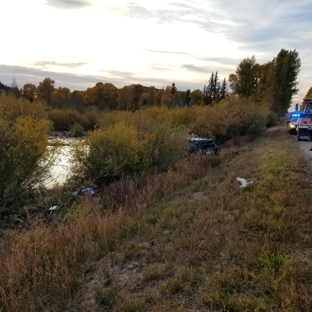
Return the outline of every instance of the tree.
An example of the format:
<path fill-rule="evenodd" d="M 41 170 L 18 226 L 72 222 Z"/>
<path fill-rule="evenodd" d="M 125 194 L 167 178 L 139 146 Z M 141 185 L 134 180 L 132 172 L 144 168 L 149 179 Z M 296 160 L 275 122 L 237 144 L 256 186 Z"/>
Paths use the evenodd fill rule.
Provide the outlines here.
<path fill-rule="evenodd" d="M 305 96 L 305 98 L 312 98 L 312 88 L 311 86 Z"/>
<path fill-rule="evenodd" d="M 173 96 L 172 103 L 173 108 L 174 106 L 178 106 L 182 107 L 183 105 L 183 99 L 182 92 L 180 91 L 176 91 Z"/>
<path fill-rule="evenodd" d="M 218 103 L 221 99 L 225 98 L 227 91 L 226 79 L 225 78 L 222 85 L 220 84 L 217 71 L 214 75 L 214 72 L 212 72 L 207 86 L 205 85 L 203 90 L 204 102 L 207 105 L 209 105 L 213 103 L 213 102 Z"/>
<path fill-rule="evenodd" d="M 282 49 L 277 56 L 274 63 L 275 67 L 275 74 L 274 85 L 275 89 L 274 98 L 272 105 L 272 110 L 281 115 L 286 113 L 291 104 L 292 96 L 298 92 L 297 84 L 298 86 L 297 78 L 300 71 L 301 63 L 298 52 L 296 50 L 292 51 L 289 51 Z"/>
<path fill-rule="evenodd" d="M 298 52 L 296 50 L 290 51 L 283 49 L 281 49 L 276 58 L 262 67 L 261 77 L 259 87 L 262 96 L 261 101 L 267 103 L 267 106 L 277 114 L 281 116 L 285 114 L 290 106 L 292 98 L 298 91 L 297 84 L 298 86 L 297 78 L 300 71 L 301 63 Z"/>
<path fill-rule="evenodd" d="M 164 90 L 165 89 L 159 89 L 157 93 L 156 94 L 156 102 L 157 106 L 161 106 L 162 105 L 162 101 Z"/>
<path fill-rule="evenodd" d="M 229 77 L 230 88 L 232 89 L 232 93 L 241 97 L 248 97 L 254 94 L 256 90 L 259 83 L 260 75 L 259 73 L 260 69 L 260 65 L 256 63 L 256 59 L 254 55 L 250 58 L 248 57 L 240 62 L 236 70 L 236 74 L 230 74 Z"/>
<path fill-rule="evenodd" d="M 70 89 L 65 87 L 60 87 L 56 89 L 53 96 L 52 105 L 54 107 L 60 108 L 64 108 L 68 107 L 70 98 Z"/>
<path fill-rule="evenodd" d="M 282 49 L 272 61 L 262 65 L 257 64 L 254 56 L 244 59 L 238 66 L 235 74 L 230 74 L 229 77 L 230 86 L 233 94 L 242 97 L 252 97 L 255 102 L 266 105 L 270 109 L 278 115 L 282 116 L 286 113 L 291 104 L 292 96 L 298 92 L 297 85 L 298 84 L 297 79 L 300 69 L 301 63 L 298 52 L 296 50 L 290 51 Z"/>
<path fill-rule="evenodd" d="M 29 83 L 28 83 L 24 85 L 22 89 L 22 94 L 23 98 L 24 98 L 30 101 L 31 102 L 33 102 L 36 96 L 36 85 Z"/>
<path fill-rule="evenodd" d="M 162 103 L 162 105 L 164 105 L 168 107 L 170 107 L 170 104 L 171 106 L 173 96 L 172 95 L 171 86 L 167 86 L 163 92 L 161 101 Z"/>
<path fill-rule="evenodd" d="M 69 107 L 77 110 L 81 112 L 85 111 L 86 107 L 88 106 L 87 104 L 86 97 L 86 93 L 85 91 L 75 90 L 70 94 L 70 103 Z"/>
<path fill-rule="evenodd" d="M 117 106 L 118 88 L 114 86 L 114 85 L 110 83 L 105 83 L 99 82 L 95 84 L 95 86 L 86 90 L 85 95 L 86 102 L 88 103 L 88 106 L 94 106 L 98 108 L 100 110 L 113 110 L 117 108 Z"/>
<path fill-rule="evenodd" d="M 132 91 L 133 95 L 132 104 L 130 109 L 133 111 L 138 110 L 142 105 L 144 89 L 144 86 L 140 84 L 132 84 L 130 87 Z"/>
<path fill-rule="evenodd" d="M 190 89 L 187 89 L 186 94 L 185 92 L 184 104 L 188 106 L 189 105 L 191 100 L 190 95 L 191 92 Z"/>
<path fill-rule="evenodd" d="M 203 105 L 204 103 L 204 97 L 202 92 L 198 89 L 193 91 L 192 91 L 189 96 L 191 100 L 190 99 L 190 104 L 193 105 Z"/>
<path fill-rule="evenodd" d="M 212 91 L 213 89 L 214 78 L 214 74 L 213 71 L 208 82 L 208 83 L 207 87 L 205 84 L 204 87 L 203 92 L 204 102 L 206 105 L 210 105 L 212 103 L 213 99 Z"/>
<path fill-rule="evenodd" d="M 226 78 L 224 78 L 224 79 L 221 86 L 219 94 L 219 101 L 223 99 L 225 99 L 225 98 L 227 94 L 227 85 Z"/>
<path fill-rule="evenodd" d="M 146 97 L 146 105 L 149 106 L 155 106 L 157 103 L 156 92 L 156 88 L 154 86 L 150 86 L 152 87 L 149 87 Z"/>
<path fill-rule="evenodd" d="M 117 99 L 117 109 L 122 110 L 127 110 L 131 109 L 133 101 L 133 93 L 131 88 L 129 87 L 131 86 L 124 86 L 124 87 L 120 89 Z"/>
<path fill-rule="evenodd" d="M 172 83 L 172 85 L 171 92 L 173 96 L 174 96 L 174 95 L 177 90 L 175 83 Z"/>
<path fill-rule="evenodd" d="M 112 110 L 116 109 L 117 104 L 118 90 L 118 89 L 114 84 L 110 83 L 104 83 L 103 88 L 103 106 L 100 106 L 100 109 L 107 109 Z"/>
<path fill-rule="evenodd" d="M 218 73 L 217 71 L 214 77 L 213 82 L 213 83 L 211 87 L 212 89 L 212 98 L 214 102 L 218 102 L 219 100 L 219 95 L 221 87 L 220 84 L 218 77 Z"/>
<path fill-rule="evenodd" d="M 18 85 L 14 76 L 11 84 L 10 89 L 8 93 L 11 95 L 16 96 L 14 97 L 19 98 L 22 94 L 18 87 Z"/>
<path fill-rule="evenodd" d="M 52 102 L 53 95 L 55 90 L 54 86 L 55 82 L 53 79 L 49 78 L 45 78 L 42 82 L 41 81 L 37 87 L 37 97 L 38 99 L 46 101 L 46 102 L 49 106 Z"/>

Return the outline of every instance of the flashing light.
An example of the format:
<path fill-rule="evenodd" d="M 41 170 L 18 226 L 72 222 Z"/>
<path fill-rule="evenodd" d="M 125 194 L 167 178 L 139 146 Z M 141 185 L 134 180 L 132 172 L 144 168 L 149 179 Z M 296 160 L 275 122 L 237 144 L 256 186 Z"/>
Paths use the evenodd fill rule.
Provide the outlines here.
<path fill-rule="evenodd" d="M 300 114 L 292 114 L 292 117 L 300 117 Z"/>

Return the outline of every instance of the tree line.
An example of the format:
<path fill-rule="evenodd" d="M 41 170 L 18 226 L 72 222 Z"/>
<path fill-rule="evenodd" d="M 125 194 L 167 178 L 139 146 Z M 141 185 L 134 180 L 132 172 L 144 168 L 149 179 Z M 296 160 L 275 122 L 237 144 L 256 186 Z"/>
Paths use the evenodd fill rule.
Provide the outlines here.
<path fill-rule="evenodd" d="M 67 87 L 55 87 L 55 81 L 50 78 L 46 78 L 37 85 L 28 82 L 20 90 L 14 78 L 10 87 L 0 84 L 0 90 L 16 97 L 22 97 L 30 101 L 39 100 L 43 101 L 52 108 L 63 109 L 74 109 L 84 113 L 87 109 L 108 110 L 122 110 L 135 111 L 145 107 L 159 106 L 178 107 L 193 105 L 214 105 L 228 96 L 243 98 L 250 98 L 257 103 L 264 104 L 277 115 L 284 115 L 290 106 L 292 98 L 298 91 L 298 84 L 297 79 L 301 65 L 298 51 L 282 49 L 274 59 L 264 64 L 257 63 L 255 56 L 245 58 L 239 63 L 235 72 L 230 74 L 227 81 L 225 77 L 221 83 L 218 76 L 218 72 L 212 72 L 207 84 L 202 89 L 179 91 L 174 83 L 158 90 L 154 86 L 146 87 L 140 84 L 132 84 L 118 89 L 114 84 L 99 82 L 84 91 L 75 90 L 71 92 Z"/>

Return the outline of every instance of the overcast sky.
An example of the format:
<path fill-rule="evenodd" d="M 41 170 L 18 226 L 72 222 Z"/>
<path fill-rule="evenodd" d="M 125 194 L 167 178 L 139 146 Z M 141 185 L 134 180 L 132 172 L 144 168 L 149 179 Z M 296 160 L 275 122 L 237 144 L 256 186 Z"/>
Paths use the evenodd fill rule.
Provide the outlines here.
<path fill-rule="evenodd" d="M 119 88 L 134 83 L 161 88 L 175 82 L 178 90 L 195 89 L 202 90 L 212 73 L 217 71 L 220 81 L 235 71 L 237 66 L 242 59 L 254 55 L 258 63 L 262 64 L 272 60 L 282 48 L 289 50 L 297 50 L 302 63 L 300 74 L 298 78 L 300 91 L 294 98 L 294 102 L 299 102 L 312 85 L 312 40 L 312 9 L 311 0 L 294 1 L 290 0 L 178 0 L 174 1 L 120 0 L 0 0 L 1 10 L 0 27 L 1 31 L 0 68 L 0 82 L 10 86 L 14 78 L 20 88 L 26 83 L 33 83 L 37 85 L 46 77 L 54 78 L 56 87 L 67 87 L 73 90 L 85 90 L 98 82 L 110 82 Z"/>

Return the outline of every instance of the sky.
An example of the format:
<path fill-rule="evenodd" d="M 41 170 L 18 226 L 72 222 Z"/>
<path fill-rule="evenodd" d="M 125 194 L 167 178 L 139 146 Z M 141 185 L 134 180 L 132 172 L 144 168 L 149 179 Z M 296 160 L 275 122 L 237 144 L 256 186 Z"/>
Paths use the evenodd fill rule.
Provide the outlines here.
<path fill-rule="evenodd" d="M 0 66 L 0 82 L 9 86 L 15 80 L 19 88 L 28 83 L 38 84 L 46 77 L 53 79 L 56 87 L 67 87 L 71 90 L 85 90 L 99 82 L 112 83 L 118 88 L 136 83 L 161 89 L 174 82 L 179 91 L 201 89 L 207 84 L 212 72 L 217 72 L 220 82 L 234 72 L 241 60 L 254 55 L 259 64 L 263 64 L 275 58 L 281 49 L 296 50 L 301 60 L 301 69 L 298 79 L 299 93 L 293 97 L 293 103 L 301 103 L 304 96 L 312 85 L 312 24 L 311 20 L 312 10 L 311 0 L 294 1 L 290 0 L 179 0 L 173 1 L 121 0 L 0 0 L 1 13 L 0 24 L 1 33 Z"/>

